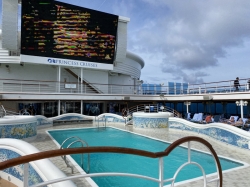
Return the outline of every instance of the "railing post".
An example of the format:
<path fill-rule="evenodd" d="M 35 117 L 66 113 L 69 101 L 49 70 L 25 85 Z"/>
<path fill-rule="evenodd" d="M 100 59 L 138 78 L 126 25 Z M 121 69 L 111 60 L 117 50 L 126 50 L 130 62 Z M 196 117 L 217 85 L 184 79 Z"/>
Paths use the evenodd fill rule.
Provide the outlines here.
<path fill-rule="evenodd" d="M 176 95 L 176 83 L 174 81 L 174 95 Z"/>
<path fill-rule="evenodd" d="M 23 174 L 24 172 L 23 179 L 23 185 L 24 187 L 28 187 L 28 183 L 29 173 L 29 163 L 25 163 L 23 169 Z"/>
<path fill-rule="evenodd" d="M 232 89 L 231 88 L 231 81 L 229 82 L 230 84 L 230 93 Z"/>
<path fill-rule="evenodd" d="M 99 128 L 99 117 L 98 120 L 98 124 L 97 122 L 98 126 L 98 130 Z"/>
<path fill-rule="evenodd" d="M 189 140 L 188 145 L 188 161 L 190 164 L 191 160 L 191 142 Z"/>
<path fill-rule="evenodd" d="M 106 128 L 106 116 L 104 116 L 105 120 L 105 130 Z"/>
<path fill-rule="evenodd" d="M 2 91 L 4 91 L 4 82 L 2 80 Z"/>
<path fill-rule="evenodd" d="M 160 157 L 159 160 L 159 187 L 163 187 L 164 183 L 164 162 L 163 157 Z"/>

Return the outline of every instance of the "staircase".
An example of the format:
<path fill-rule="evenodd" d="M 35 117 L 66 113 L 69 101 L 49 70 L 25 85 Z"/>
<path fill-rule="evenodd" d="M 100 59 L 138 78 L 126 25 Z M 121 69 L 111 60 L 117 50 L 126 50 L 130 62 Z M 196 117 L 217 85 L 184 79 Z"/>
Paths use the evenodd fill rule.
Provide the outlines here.
<path fill-rule="evenodd" d="M 83 79 L 81 80 L 83 81 L 80 80 L 82 84 L 83 84 L 85 88 L 83 88 L 87 90 L 86 91 L 85 93 L 96 93 L 94 94 L 99 93 L 104 93 L 92 84 Z M 74 71 L 67 68 L 65 68 L 65 70 L 77 79 L 78 79 L 77 73 L 74 72 Z"/>

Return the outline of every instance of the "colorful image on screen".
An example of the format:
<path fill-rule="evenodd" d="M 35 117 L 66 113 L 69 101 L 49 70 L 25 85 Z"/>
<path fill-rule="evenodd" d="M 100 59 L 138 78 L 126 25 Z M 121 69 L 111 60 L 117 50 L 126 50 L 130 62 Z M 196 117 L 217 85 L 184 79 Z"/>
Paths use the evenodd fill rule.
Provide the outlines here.
<path fill-rule="evenodd" d="M 21 45 L 21 54 L 35 56 L 49 57 L 87 61 L 102 63 L 113 64 L 116 47 L 118 16 L 97 11 L 51 0 L 22 0 L 22 12 Z"/>

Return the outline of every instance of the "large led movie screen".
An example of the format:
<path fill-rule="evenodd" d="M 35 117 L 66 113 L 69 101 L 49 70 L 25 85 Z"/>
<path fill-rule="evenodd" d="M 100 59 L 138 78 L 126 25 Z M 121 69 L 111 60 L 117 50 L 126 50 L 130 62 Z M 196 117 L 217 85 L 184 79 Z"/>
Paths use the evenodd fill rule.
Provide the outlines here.
<path fill-rule="evenodd" d="M 117 34 L 118 16 L 93 10 L 72 5 L 52 0 L 22 0 L 21 50 L 21 55 L 37 56 L 61 59 L 70 59 L 80 61 L 96 62 L 100 63 L 113 64 L 115 55 Z"/>

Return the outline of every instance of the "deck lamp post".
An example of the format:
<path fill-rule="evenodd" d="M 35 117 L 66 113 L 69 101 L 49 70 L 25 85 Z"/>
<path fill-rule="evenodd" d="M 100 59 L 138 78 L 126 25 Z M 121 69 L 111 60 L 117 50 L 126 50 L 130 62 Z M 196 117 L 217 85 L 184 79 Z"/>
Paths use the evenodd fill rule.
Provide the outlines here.
<path fill-rule="evenodd" d="M 183 105 L 186 105 L 187 113 L 189 113 L 189 110 L 188 109 L 190 104 L 191 106 L 191 102 L 187 101 L 183 103 L 185 104 Z"/>
<path fill-rule="evenodd" d="M 241 117 L 243 120 L 243 106 L 247 106 L 248 102 L 246 101 L 241 100 L 239 101 L 234 102 L 236 103 L 236 105 L 241 107 Z"/>
<path fill-rule="evenodd" d="M 164 106 L 160 106 L 161 111 L 163 112 L 164 108 Z"/>

